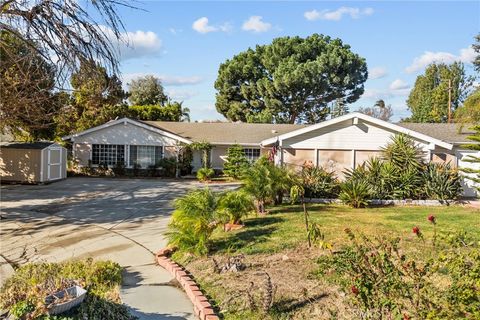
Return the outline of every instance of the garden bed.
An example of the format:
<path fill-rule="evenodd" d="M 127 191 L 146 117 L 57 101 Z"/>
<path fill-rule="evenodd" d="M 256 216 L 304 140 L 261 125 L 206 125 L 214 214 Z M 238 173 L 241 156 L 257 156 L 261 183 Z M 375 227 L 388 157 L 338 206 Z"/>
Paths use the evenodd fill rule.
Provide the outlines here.
<path fill-rule="evenodd" d="M 85 299 L 76 307 L 54 318 L 55 320 L 91 319 L 114 320 L 129 320 L 134 319 L 125 306 L 121 304 L 119 293 L 121 281 L 121 267 L 116 263 L 109 261 L 94 261 L 90 259 L 60 263 L 49 263 L 27 264 L 17 269 L 12 277 L 6 280 L 0 292 L 0 309 L 8 311 L 13 318 L 30 319 L 54 319 L 48 316 L 50 306 L 45 303 L 47 297 L 77 285 L 87 290 Z"/>
<path fill-rule="evenodd" d="M 181 251 L 174 254 L 172 258 L 187 268 L 193 275 L 219 311 L 227 319 L 250 319 L 254 318 L 273 319 L 293 319 L 354 318 L 358 315 L 356 307 L 350 303 L 349 294 L 330 280 L 328 275 L 319 275 L 317 259 L 340 249 L 349 241 L 344 229 L 349 228 L 355 232 L 373 236 L 400 236 L 403 250 L 413 256 L 423 259 L 434 256 L 438 253 L 428 242 L 434 231 L 426 216 L 435 215 L 438 222 L 438 237 L 452 237 L 464 231 L 478 243 L 480 239 L 478 232 L 480 228 L 480 211 L 459 206 L 439 207 L 387 207 L 355 209 L 337 205 L 309 204 L 308 208 L 312 222 L 318 223 L 325 236 L 325 241 L 332 245 L 331 251 L 315 247 L 308 249 L 302 210 L 300 206 L 284 206 L 271 208 L 268 215 L 263 217 L 250 217 L 244 221 L 246 227 L 237 231 L 224 232 L 218 229 L 214 233 L 209 257 L 197 257 Z M 216 264 L 222 265 L 232 257 L 239 257 L 247 267 L 244 271 L 215 273 Z M 267 284 L 267 273 L 271 280 L 275 292 L 272 305 L 265 315 L 262 310 Z M 425 242 L 412 233 L 414 225 L 422 231 Z M 256 307 L 252 309 L 252 300 Z"/>

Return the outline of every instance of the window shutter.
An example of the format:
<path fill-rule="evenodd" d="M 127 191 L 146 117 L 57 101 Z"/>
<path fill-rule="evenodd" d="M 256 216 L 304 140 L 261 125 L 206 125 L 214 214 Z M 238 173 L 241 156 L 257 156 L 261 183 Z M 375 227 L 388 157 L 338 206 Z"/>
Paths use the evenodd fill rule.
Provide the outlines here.
<path fill-rule="evenodd" d="M 163 147 L 161 146 L 155 146 L 155 162 L 158 163 L 158 161 L 162 159 L 163 157 Z"/>
<path fill-rule="evenodd" d="M 129 165 L 132 166 L 134 165 L 137 160 L 137 146 L 131 145 L 130 146 L 129 161 Z"/>

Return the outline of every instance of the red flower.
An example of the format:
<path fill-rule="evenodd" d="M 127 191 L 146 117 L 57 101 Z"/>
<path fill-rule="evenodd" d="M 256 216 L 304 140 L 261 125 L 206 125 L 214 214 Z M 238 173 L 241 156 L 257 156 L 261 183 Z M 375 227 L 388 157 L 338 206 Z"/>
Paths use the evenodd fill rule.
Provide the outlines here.
<path fill-rule="evenodd" d="M 353 285 L 351 288 L 351 292 L 355 295 L 358 295 L 359 293 L 359 291 L 357 287 Z"/>
<path fill-rule="evenodd" d="M 404 314 L 403 316 L 403 320 L 410 320 L 410 316 L 408 314 Z"/>
<path fill-rule="evenodd" d="M 429 215 L 427 219 L 429 219 L 427 220 L 434 224 L 436 223 L 436 217 L 433 215 Z"/>
<path fill-rule="evenodd" d="M 421 234 L 420 228 L 418 226 L 414 226 L 416 227 L 413 227 L 412 231 L 415 235 L 420 236 Z"/>

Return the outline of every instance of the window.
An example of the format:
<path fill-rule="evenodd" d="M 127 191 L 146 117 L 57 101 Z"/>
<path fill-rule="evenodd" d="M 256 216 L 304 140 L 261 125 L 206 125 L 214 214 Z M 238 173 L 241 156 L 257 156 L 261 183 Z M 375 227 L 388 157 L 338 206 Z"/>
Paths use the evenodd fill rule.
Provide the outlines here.
<path fill-rule="evenodd" d="M 260 149 L 252 148 L 244 148 L 243 150 L 246 157 L 250 162 L 253 162 L 257 160 L 260 156 Z"/>
<path fill-rule="evenodd" d="M 163 156 L 163 147 L 159 146 L 140 146 L 130 145 L 130 166 L 133 166 L 135 163 L 141 167 L 139 168 L 147 168 L 152 165 L 155 165 Z"/>
<path fill-rule="evenodd" d="M 116 145 L 96 144 L 92 144 L 92 164 L 98 165 L 101 164 L 112 166 L 119 162 L 125 162 L 125 145 Z"/>

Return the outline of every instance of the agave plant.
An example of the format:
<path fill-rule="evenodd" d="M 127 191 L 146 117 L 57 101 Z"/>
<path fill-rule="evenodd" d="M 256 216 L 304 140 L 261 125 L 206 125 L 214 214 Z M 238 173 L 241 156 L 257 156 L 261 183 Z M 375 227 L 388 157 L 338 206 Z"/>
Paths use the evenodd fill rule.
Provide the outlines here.
<path fill-rule="evenodd" d="M 382 149 L 382 155 L 383 159 L 390 162 L 398 168 L 403 169 L 410 169 L 419 170 L 423 165 L 424 154 L 422 150 L 416 145 L 414 140 L 410 136 L 403 134 L 399 134 L 391 137 L 391 142 L 387 144 L 387 146 Z"/>

